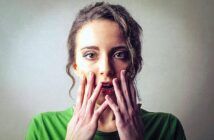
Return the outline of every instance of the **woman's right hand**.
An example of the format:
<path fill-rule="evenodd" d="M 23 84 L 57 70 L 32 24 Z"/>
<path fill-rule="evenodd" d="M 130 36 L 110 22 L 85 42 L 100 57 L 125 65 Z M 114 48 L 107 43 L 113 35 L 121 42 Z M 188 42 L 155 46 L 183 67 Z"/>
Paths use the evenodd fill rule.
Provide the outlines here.
<path fill-rule="evenodd" d="M 94 136 L 98 126 L 98 121 L 100 116 L 105 109 L 108 105 L 106 101 L 97 109 L 95 109 L 96 102 L 100 92 L 102 84 L 100 83 L 99 82 L 94 90 L 94 81 L 95 77 L 93 73 L 91 72 L 88 77 L 87 81 L 85 76 L 82 78 L 80 87 L 78 91 L 77 103 L 74 109 L 74 114 L 67 127 L 66 140 L 89 140 L 93 139 Z"/>

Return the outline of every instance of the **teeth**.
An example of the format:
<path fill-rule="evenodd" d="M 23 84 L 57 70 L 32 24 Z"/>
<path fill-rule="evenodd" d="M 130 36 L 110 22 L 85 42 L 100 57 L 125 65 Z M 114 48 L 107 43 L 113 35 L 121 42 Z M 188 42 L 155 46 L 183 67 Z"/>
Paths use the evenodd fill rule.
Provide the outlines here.
<path fill-rule="evenodd" d="M 109 86 L 113 84 L 107 83 L 103 83 L 103 85 L 109 85 Z"/>
<path fill-rule="evenodd" d="M 113 86 L 109 84 L 104 84 L 106 85 L 102 85 L 102 87 L 107 88 L 112 88 Z"/>

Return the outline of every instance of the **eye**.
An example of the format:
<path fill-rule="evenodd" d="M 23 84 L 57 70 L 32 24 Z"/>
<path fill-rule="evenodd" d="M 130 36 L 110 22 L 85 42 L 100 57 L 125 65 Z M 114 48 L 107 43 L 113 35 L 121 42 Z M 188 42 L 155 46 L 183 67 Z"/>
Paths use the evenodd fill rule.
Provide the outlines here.
<path fill-rule="evenodd" d="M 118 59 L 123 59 L 124 60 L 128 59 L 129 56 L 128 51 L 118 51 L 116 52 L 115 52 L 113 56 Z"/>
<path fill-rule="evenodd" d="M 96 58 L 97 56 L 98 55 L 94 52 L 90 51 L 89 52 L 85 52 L 83 55 L 83 57 L 89 60 L 92 60 Z"/>

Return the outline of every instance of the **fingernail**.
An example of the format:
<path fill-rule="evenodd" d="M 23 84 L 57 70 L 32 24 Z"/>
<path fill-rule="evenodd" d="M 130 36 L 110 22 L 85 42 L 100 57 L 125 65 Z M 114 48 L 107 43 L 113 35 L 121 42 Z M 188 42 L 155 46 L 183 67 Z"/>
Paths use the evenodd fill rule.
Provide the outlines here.
<path fill-rule="evenodd" d="M 125 78 L 126 76 L 126 70 L 122 70 L 122 74 Z"/>
<path fill-rule="evenodd" d="M 113 80 L 116 85 L 118 83 L 118 79 L 116 78 L 113 79 Z"/>
<path fill-rule="evenodd" d="M 108 94 L 107 96 L 106 94 L 105 99 L 107 99 L 108 101 L 109 97 Z"/>
<path fill-rule="evenodd" d="M 126 70 L 122 70 L 122 73 L 125 74 L 126 72 Z"/>
<path fill-rule="evenodd" d="M 118 80 L 117 77 L 116 79 L 115 77 L 114 79 L 117 84 Z"/>

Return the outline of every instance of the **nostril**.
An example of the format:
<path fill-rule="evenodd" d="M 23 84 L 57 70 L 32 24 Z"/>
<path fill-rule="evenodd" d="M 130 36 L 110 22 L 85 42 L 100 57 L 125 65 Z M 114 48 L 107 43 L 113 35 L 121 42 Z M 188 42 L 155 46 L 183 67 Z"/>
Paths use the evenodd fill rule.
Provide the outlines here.
<path fill-rule="evenodd" d="M 114 72 L 110 71 L 106 72 L 101 72 L 100 75 L 108 77 L 114 77 Z"/>

